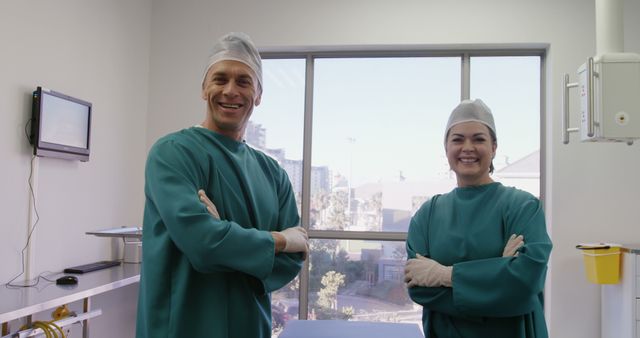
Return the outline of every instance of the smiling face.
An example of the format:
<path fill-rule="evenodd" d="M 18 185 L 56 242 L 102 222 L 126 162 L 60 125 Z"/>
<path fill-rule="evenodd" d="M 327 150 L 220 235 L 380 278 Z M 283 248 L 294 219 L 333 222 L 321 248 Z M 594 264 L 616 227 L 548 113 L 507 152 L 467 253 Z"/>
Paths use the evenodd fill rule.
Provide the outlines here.
<path fill-rule="evenodd" d="M 456 174 L 458 187 L 476 186 L 493 182 L 490 176 L 489 170 L 496 151 L 497 145 L 495 141 L 491 136 L 489 128 L 484 124 L 477 122 L 464 122 L 455 125 L 450 129 L 447 137 L 445 146 L 447 157 L 450 167 Z"/>
<path fill-rule="evenodd" d="M 261 96 L 261 90 L 254 74 L 248 66 L 241 62 L 228 60 L 223 60 L 212 65 L 208 71 L 203 84 L 202 97 L 207 103 L 207 116 L 203 123 L 204 127 L 239 141 L 243 137 L 245 129 L 254 107 L 260 104 Z"/>

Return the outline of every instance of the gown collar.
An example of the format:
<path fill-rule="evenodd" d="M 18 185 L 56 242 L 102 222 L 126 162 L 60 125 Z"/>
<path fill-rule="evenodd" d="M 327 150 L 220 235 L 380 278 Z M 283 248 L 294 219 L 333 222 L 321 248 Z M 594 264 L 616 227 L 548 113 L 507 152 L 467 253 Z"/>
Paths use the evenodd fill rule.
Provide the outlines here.
<path fill-rule="evenodd" d="M 226 148 L 231 151 L 237 151 L 242 150 L 246 148 L 246 144 L 244 140 L 240 141 L 237 141 L 233 139 L 204 127 L 199 124 L 198 125 L 194 125 L 191 129 L 195 130 L 205 135 L 214 139 L 220 143 Z"/>
<path fill-rule="evenodd" d="M 482 194 L 486 192 L 492 191 L 498 188 L 502 184 L 499 182 L 491 182 L 491 183 L 475 186 L 460 187 L 453 189 L 456 196 L 462 199 L 470 199 Z"/>

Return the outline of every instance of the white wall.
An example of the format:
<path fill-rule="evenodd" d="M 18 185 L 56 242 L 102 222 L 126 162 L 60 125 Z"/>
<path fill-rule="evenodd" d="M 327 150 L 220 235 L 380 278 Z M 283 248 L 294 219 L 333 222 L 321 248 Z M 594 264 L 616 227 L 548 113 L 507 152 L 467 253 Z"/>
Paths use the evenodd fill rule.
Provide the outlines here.
<path fill-rule="evenodd" d="M 201 74 L 208 51 L 215 39 L 228 31 L 245 31 L 262 47 L 285 46 L 388 44 L 549 43 L 546 119 L 546 210 L 554 244 L 547 290 L 550 297 L 547 304 L 550 310 L 549 325 L 552 336 L 558 338 L 581 337 L 599 337 L 599 289 L 585 280 L 580 253 L 573 247 L 579 242 L 592 241 L 640 242 L 640 232 L 637 228 L 640 181 L 636 176 L 640 166 L 640 145 L 628 146 L 621 144 L 580 144 L 573 134 L 571 145 L 562 145 L 560 135 L 560 80 L 563 73 L 570 73 L 575 80 L 575 70 L 590 56 L 595 55 L 595 6 L 593 0 L 540 1 L 510 0 L 461 0 L 455 1 L 421 0 L 390 1 L 386 0 L 341 0 L 311 1 L 289 0 L 183 1 L 153 0 L 149 111 L 147 127 L 147 147 L 165 133 L 202 121 L 205 107 L 199 97 Z M 625 41 L 627 51 L 640 53 L 640 6 L 638 0 L 625 0 Z M 577 107 L 577 96 L 574 92 L 572 106 Z M 577 124 L 578 116 L 574 112 L 571 120 Z"/>
<path fill-rule="evenodd" d="M 24 135 L 24 127 L 31 115 L 31 92 L 39 85 L 93 102 L 93 110 L 90 161 L 85 163 L 46 158 L 38 159 L 36 199 L 40 220 L 32 238 L 32 263 L 26 268 L 32 277 L 47 271 L 61 271 L 64 267 L 111 258 L 111 240 L 85 235 L 86 231 L 112 227 L 141 224 L 143 200 L 143 168 L 146 155 L 146 118 L 148 99 L 148 86 L 151 0 L 111 0 L 107 1 L 61 0 L 56 1 L 6 0 L 0 2 L 0 157 L 0 237 L 2 241 L 0 248 L 0 283 L 4 283 L 21 272 L 20 252 L 27 238 L 29 203 L 28 179 L 32 149 Z M 116 325 L 116 331 L 97 333 L 92 337 L 132 336 L 133 324 Z M 110 303 L 104 298 L 102 304 L 106 314 L 98 321 L 108 321 L 110 310 L 118 311 L 119 302 Z M 128 297 L 113 297 L 127 299 L 129 309 L 135 309 L 137 289 L 127 288 Z"/>

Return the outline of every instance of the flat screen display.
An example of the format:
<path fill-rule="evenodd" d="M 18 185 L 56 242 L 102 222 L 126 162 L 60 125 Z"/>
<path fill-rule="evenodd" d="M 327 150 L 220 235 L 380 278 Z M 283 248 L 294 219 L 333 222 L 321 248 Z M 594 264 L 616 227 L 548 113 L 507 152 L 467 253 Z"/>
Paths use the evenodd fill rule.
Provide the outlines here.
<path fill-rule="evenodd" d="M 89 161 L 90 145 L 92 103 L 67 95 L 40 87 L 39 86 L 33 94 L 32 138 L 34 146 L 34 152 L 35 156 L 54 157 L 72 160 Z"/>
<path fill-rule="evenodd" d="M 44 142 L 81 148 L 88 148 L 88 134 L 90 107 L 54 96 L 43 92 L 41 99 L 43 107 L 46 107 L 47 113 L 42 115 L 40 140 Z"/>

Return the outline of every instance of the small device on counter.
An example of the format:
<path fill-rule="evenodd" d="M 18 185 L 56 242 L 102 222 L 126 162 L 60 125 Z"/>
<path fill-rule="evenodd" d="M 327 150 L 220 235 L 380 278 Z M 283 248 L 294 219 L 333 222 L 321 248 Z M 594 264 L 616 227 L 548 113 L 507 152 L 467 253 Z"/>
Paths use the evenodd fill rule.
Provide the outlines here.
<path fill-rule="evenodd" d="M 70 273 L 81 274 L 89 272 L 103 269 L 111 267 L 120 265 L 120 261 L 100 261 L 96 262 L 72 267 L 64 269 L 64 273 Z"/>
<path fill-rule="evenodd" d="M 57 279 L 56 282 L 57 285 L 73 285 L 78 283 L 78 278 L 75 276 L 70 275 L 66 275 Z"/>

